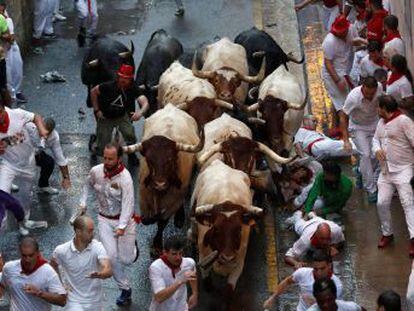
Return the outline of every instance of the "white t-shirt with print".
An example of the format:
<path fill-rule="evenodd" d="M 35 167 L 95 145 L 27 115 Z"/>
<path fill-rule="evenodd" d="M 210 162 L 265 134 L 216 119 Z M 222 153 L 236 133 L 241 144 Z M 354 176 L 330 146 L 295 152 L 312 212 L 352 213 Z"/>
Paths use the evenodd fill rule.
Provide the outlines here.
<path fill-rule="evenodd" d="M 26 173 L 33 173 L 35 170 L 34 149 L 27 131 L 25 124 L 34 120 L 34 113 L 19 109 L 9 109 L 7 106 L 5 109 L 9 116 L 10 121 L 7 133 L 0 133 L 0 139 L 8 138 L 16 141 L 16 145 L 8 145 L 4 154 L 0 156 L 5 164 L 13 168 L 13 169 L 22 171 Z"/>
<path fill-rule="evenodd" d="M 23 274 L 20 260 L 15 260 L 6 263 L 4 266 L 0 282 L 10 295 L 10 311 L 47 311 L 51 310 L 51 304 L 40 298 L 26 293 L 23 288 L 27 284 L 31 284 L 43 291 L 56 294 L 64 295 L 66 292 L 61 283 L 59 277 L 54 269 L 48 264 L 43 265 L 30 275 Z"/>
<path fill-rule="evenodd" d="M 152 289 L 153 295 L 170 286 L 178 280 L 178 279 L 183 278 L 183 274 L 187 271 L 195 271 L 195 261 L 191 258 L 183 258 L 182 261 L 179 272 L 173 277 L 171 269 L 160 259 L 155 260 L 151 265 L 149 269 L 149 276 Z M 170 298 L 161 303 L 156 302 L 153 297 L 149 310 L 152 311 L 188 311 L 187 298 L 187 286 L 182 284 Z"/>
<path fill-rule="evenodd" d="M 393 96 L 397 101 L 399 101 L 404 98 L 408 97 L 413 96 L 413 92 L 412 87 L 409 81 L 406 77 L 407 76 L 402 76 L 401 78 L 395 81 L 390 85 L 387 85 L 386 94 L 389 95 Z M 391 75 L 391 72 L 388 74 Z"/>
<path fill-rule="evenodd" d="M 297 270 L 292 274 L 293 280 L 300 288 L 300 296 L 299 303 L 297 307 L 297 311 L 305 311 L 316 302 L 316 301 L 313 295 L 313 285 L 315 281 L 313 273 L 313 268 L 304 267 Z M 342 283 L 336 275 L 332 275 L 331 279 L 333 280 L 336 286 L 337 290 L 337 297 L 342 298 Z"/>
<path fill-rule="evenodd" d="M 338 307 L 337 311 L 362 311 L 362 309 L 359 305 L 354 302 L 345 301 L 341 300 L 336 300 L 336 303 Z M 309 308 L 308 311 L 320 311 L 319 305 L 315 304 Z"/>

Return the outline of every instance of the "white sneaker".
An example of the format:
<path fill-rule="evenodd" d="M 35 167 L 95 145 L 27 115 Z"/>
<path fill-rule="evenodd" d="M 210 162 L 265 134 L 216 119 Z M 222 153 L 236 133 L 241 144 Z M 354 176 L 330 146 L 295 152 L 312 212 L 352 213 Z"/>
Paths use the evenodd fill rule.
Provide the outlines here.
<path fill-rule="evenodd" d="M 59 13 L 55 13 L 54 16 L 53 15 L 55 21 L 63 21 L 67 20 L 67 18 Z"/>
<path fill-rule="evenodd" d="M 29 229 L 43 228 L 47 228 L 48 225 L 46 221 L 41 221 L 25 220 L 24 223 L 24 227 L 28 228 Z"/>
<path fill-rule="evenodd" d="M 19 190 L 19 186 L 15 184 L 12 184 L 11 187 L 11 192 L 18 192 Z"/>
<path fill-rule="evenodd" d="M 301 218 L 302 218 L 302 212 L 303 211 L 299 210 L 295 212 L 294 212 L 292 216 L 287 218 L 285 221 L 285 224 L 289 226 L 290 226 L 294 225 L 297 220 Z"/>
<path fill-rule="evenodd" d="M 55 188 L 48 186 L 50 187 L 39 187 L 38 192 L 41 193 L 47 193 L 45 194 L 55 195 L 59 193 L 59 190 Z"/>
<path fill-rule="evenodd" d="M 19 223 L 19 232 L 22 236 L 26 236 L 30 233 L 29 232 L 25 227 L 23 223 Z"/>

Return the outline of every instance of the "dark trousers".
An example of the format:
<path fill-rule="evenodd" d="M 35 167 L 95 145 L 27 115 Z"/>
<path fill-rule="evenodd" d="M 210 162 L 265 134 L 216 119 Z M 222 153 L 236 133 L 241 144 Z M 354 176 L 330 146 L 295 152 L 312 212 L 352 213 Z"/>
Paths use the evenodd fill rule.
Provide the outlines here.
<path fill-rule="evenodd" d="M 49 179 L 52 174 L 54 169 L 55 163 L 54 159 L 45 152 L 43 151 L 42 151 L 37 154 L 35 158 L 36 160 L 36 165 L 40 167 L 41 168 L 39 181 L 38 182 L 38 187 L 48 187 L 49 185 Z"/>

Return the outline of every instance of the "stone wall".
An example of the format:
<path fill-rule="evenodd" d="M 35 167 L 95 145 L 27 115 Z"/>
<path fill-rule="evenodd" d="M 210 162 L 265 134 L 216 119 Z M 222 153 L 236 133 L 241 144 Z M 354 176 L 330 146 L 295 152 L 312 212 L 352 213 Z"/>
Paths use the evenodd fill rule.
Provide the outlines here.
<path fill-rule="evenodd" d="M 7 10 L 14 22 L 15 27 L 15 31 L 17 38 L 17 40 L 23 52 L 27 51 L 31 41 L 32 28 L 33 16 L 33 4 L 35 0 L 7 0 Z"/>

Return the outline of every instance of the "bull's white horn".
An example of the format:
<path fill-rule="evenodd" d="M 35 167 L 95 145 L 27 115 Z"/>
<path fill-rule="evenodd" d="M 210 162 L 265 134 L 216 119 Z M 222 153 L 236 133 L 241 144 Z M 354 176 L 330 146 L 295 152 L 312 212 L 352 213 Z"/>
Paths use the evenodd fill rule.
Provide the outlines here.
<path fill-rule="evenodd" d="M 255 112 L 259 109 L 259 105 L 260 106 L 258 102 L 248 107 L 247 110 L 249 112 Z"/>
<path fill-rule="evenodd" d="M 248 96 L 250 100 L 254 100 L 255 99 L 255 95 L 254 97 L 253 93 L 257 93 L 259 88 L 259 86 L 255 86 L 251 88 L 248 92 Z"/>
<path fill-rule="evenodd" d="M 152 91 L 157 91 L 159 87 L 158 83 L 157 85 L 151 86 L 150 89 Z"/>
<path fill-rule="evenodd" d="M 215 153 L 220 152 L 221 152 L 222 148 L 222 142 L 218 143 L 217 143 L 214 145 L 207 151 L 199 157 L 198 162 L 200 167 L 202 167 Z"/>
<path fill-rule="evenodd" d="M 233 106 L 232 104 L 220 99 L 215 99 L 215 104 L 216 106 L 231 110 L 233 110 Z"/>
<path fill-rule="evenodd" d="M 213 77 L 214 75 L 214 71 L 204 71 L 197 69 L 196 60 L 197 51 L 196 51 L 193 58 L 192 69 L 191 67 L 193 75 L 199 78 L 208 79 Z"/>
<path fill-rule="evenodd" d="M 267 122 L 263 119 L 255 117 L 249 117 L 248 119 L 249 123 L 251 123 L 261 125 L 265 125 L 266 123 Z"/>
<path fill-rule="evenodd" d="M 280 164 L 286 164 L 290 162 L 294 159 L 294 157 L 286 158 L 280 156 L 275 152 L 267 146 L 265 144 L 258 142 L 258 149 L 266 155 L 268 156 L 274 161 Z"/>
<path fill-rule="evenodd" d="M 256 76 L 252 76 L 244 75 L 240 74 L 240 78 L 244 81 L 248 83 L 252 83 L 254 84 L 259 83 L 263 80 L 265 76 L 266 62 L 266 57 L 263 57 L 262 64 L 259 72 Z"/>
<path fill-rule="evenodd" d="M 195 214 L 197 215 L 201 215 L 207 212 L 209 212 L 214 209 L 214 204 L 207 204 L 205 205 L 197 206 L 195 210 Z"/>
<path fill-rule="evenodd" d="M 188 108 L 188 103 L 184 102 L 184 103 L 179 104 L 176 106 L 178 109 L 186 111 Z"/>
<path fill-rule="evenodd" d="M 142 84 L 137 87 L 141 90 L 146 90 L 146 88 L 145 84 Z"/>
<path fill-rule="evenodd" d="M 304 109 L 307 103 L 308 99 L 308 92 L 306 92 L 306 95 L 304 100 L 302 104 L 297 104 L 289 103 L 288 101 L 288 108 L 291 109 L 296 110 L 300 110 Z"/>
<path fill-rule="evenodd" d="M 264 51 L 255 51 L 257 52 L 253 52 L 252 55 L 253 58 L 256 58 L 265 56 L 266 52 Z"/>
<path fill-rule="evenodd" d="M 244 206 L 245 211 L 250 213 L 252 214 L 259 215 L 263 213 L 263 209 L 255 206 Z"/>
<path fill-rule="evenodd" d="M 129 51 L 125 51 L 127 52 L 122 52 L 118 53 L 119 57 L 123 58 L 127 58 L 127 57 L 131 56 L 131 52 Z"/>
<path fill-rule="evenodd" d="M 141 152 L 142 150 L 142 145 L 143 144 L 139 143 L 137 144 L 136 144 L 125 146 L 122 147 L 123 152 L 127 153 L 128 154 L 133 153 L 137 151 Z"/>
<path fill-rule="evenodd" d="M 89 68 L 90 67 L 94 67 L 98 65 L 99 61 L 99 59 L 95 59 L 91 61 L 88 63 Z"/>
<path fill-rule="evenodd" d="M 180 143 L 176 142 L 176 146 L 177 150 L 192 153 L 196 153 L 200 152 L 203 148 L 204 146 L 205 138 L 204 127 L 201 132 L 199 143 L 197 145 L 193 145 L 182 143 Z"/>

